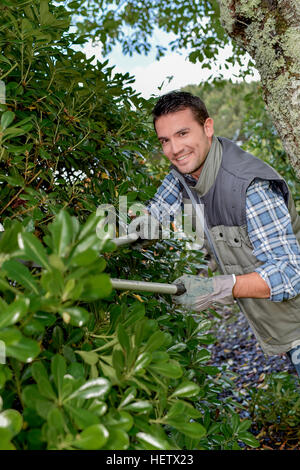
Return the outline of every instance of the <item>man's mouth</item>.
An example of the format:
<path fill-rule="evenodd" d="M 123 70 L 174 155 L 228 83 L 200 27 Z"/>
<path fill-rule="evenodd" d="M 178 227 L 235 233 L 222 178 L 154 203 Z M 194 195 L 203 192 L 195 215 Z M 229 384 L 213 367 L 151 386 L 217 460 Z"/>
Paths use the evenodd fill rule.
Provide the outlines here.
<path fill-rule="evenodd" d="M 181 161 L 180 162 L 184 160 L 190 156 L 191 152 L 175 159 L 176 163 L 177 162 Z"/>

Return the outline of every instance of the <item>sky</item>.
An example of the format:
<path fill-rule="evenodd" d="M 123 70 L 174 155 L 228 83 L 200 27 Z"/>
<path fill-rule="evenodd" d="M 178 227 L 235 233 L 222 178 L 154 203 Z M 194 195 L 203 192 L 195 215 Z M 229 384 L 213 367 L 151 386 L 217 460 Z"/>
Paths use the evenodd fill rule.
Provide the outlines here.
<path fill-rule="evenodd" d="M 115 72 L 125 73 L 129 72 L 130 75 L 135 77 L 135 81 L 131 86 L 145 98 L 147 99 L 152 95 L 156 96 L 185 86 L 191 84 L 198 84 L 207 80 L 212 73 L 215 75 L 219 73 L 217 68 L 221 67 L 222 75 L 225 78 L 231 78 L 236 82 L 236 75 L 239 69 L 238 66 L 232 66 L 227 70 L 224 66 L 224 59 L 231 55 L 231 47 L 228 46 L 221 51 L 218 58 L 218 65 L 211 70 L 202 67 L 201 63 L 193 64 L 187 60 L 187 50 L 181 54 L 169 50 L 165 56 L 158 61 L 155 58 L 155 50 L 146 56 L 135 53 L 132 57 L 123 55 L 119 45 L 114 48 L 111 54 L 105 58 L 109 60 L 109 66 L 115 65 Z M 97 60 L 103 60 L 101 52 L 101 45 L 93 46 L 91 41 L 85 45 L 83 50 L 88 57 L 95 55 Z M 173 39 L 171 35 L 164 33 L 160 31 L 156 31 L 153 40 L 154 44 L 158 43 L 165 46 Z M 254 79 L 259 80 L 259 73 L 254 75 Z M 167 77 L 173 77 L 171 80 Z"/>

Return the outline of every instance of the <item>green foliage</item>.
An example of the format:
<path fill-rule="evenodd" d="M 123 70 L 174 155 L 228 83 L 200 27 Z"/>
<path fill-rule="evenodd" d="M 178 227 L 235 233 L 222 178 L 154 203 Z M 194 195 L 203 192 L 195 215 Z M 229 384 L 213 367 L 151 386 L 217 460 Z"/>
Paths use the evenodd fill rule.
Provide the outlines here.
<path fill-rule="evenodd" d="M 149 150 L 153 147 L 154 133 L 147 121 L 151 104 L 139 97 L 130 86 L 132 80 L 129 75 L 113 74 L 113 68 L 99 62 L 94 65 L 80 52 L 74 51 L 73 46 L 83 40 L 68 32 L 69 16 L 62 7 L 55 9 L 47 2 L 37 0 L 16 9 L 16 3 L 12 1 L 1 7 L 1 21 L 0 44 L 2 57 L 0 79 L 4 80 L 6 88 L 6 105 L 1 105 L 1 137 L 0 158 L 1 202 L 0 217 L 21 220 L 29 230 L 39 229 L 62 208 L 68 207 L 71 213 L 79 214 L 83 221 L 100 202 L 115 203 L 119 195 L 126 195 L 131 190 L 130 198 L 145 201 L 154 194 L 155 190 L 151 185 L 142 164 Z M 135 174 L 134 181 L 124 179 L 124 175 Z M 42 14 L 49 15 L 49 24 L 40 18 Z"/>
<path fill-rule="evenodd" d="M 293 432 L 299 438 L 300 410 L 299 385 L 299 379 L 287 373 L 270 374 L 266 379 L 261 389 L 251 389 L 250 393 L 249 410 L 253 418 L 258 425 L 266 429 L 271 426 L 276 431 L 284 431 L 287 433 Z"/>
<path fill-rule="evenodd" d="M 198 61 L 202 63 L 202 66 L 210 69 L 215 61 L 219 51 L 231 42 L 228 36 L 221 25 L 219 2 L 215 0 L 208 1 L 204 0 L 191 1 L 174 0 L 170 2 L 166 0 L 147 0 L 140 2 L 133 0 L 127 0 L 121 3 L 117 0 L 88 1 L 84 0 L 79 0 L 71 3 L 67 6 L 74 15 L 77 27 L 80 32 L 89 36 L 94 40 L 101 42 L 104 54 L 108 54 L 117 43 L 121 44 L 123 53 L 130 55 L 134 53 L 143 53 L 147 55 L 154 45 L 153 34 L 157 28 L 167 33 L 172 33 L 173 38 L 168 45 L 173 50 L 186 50 L 190 61 L 194 63 Z M 225 60 L 226 65 L 239 63 L 242 67 L 244 65 L 245 53 L 237 44 L 233 43 L 234 56 Z M 167 48 L 160 44 L 156 44 L 156 59 L 165 55 Z M 243 71 L 244 75 L 251 73 L 251 67 L 255 64 L 249 63 L 250 68 Z"/>
<path fill-rule="evenodd" d="M 4 408 L 25 423 L 16 425 L 13 433 L 8 430 L 4 436 L 4 448 L 45 449 L 124 449 L 239 448 L 239 441 L 255 446 L 256 442 L 247 431 L 251 423 L 231 414 L 235 406 L 232 399 L 218 399 L 224 387 L 231 387 L 231 382 L 218 368 L 205 366 L 210 355 L 203 345 L 213 342 L 214 338 L 206 334 L 212 323 L 200 317 L 198 321 L 174 308 L 169 300 L 151 296 L 120 295 L 112 291 L 108 274 L 102 273 L 104 269 L 114 270 L 120 256 L 135 273 L 127 255 L 113 251 L 112 243 L 97 238 L 93 214 L 82 227 L 75 218 L 62 210 L 50 226 L 43 243 L 16 222 L 2 235 L 0 248 L 4 261 L 1 268 L 1 322 L 0 337 L 6 346 L 7 363 L 0 368 L 1 390 Z M 164 271 L 155 271 L 155 263 L 148 259 L 141 269 L 166 278 Z M 78 263 L 77 252 L 79 246 L 87 240 L 85 251 L 90 262 Z M 4 237 L 14 238 L 16 245 L 5 252 Z M 18 264 L 23 267 L 21 276 L 11 285 Z M 178 254 L 175 258 L 175 272 L 181 261 Z M 32 262 L 39 263 L 39 267 L 28 269 Z M 90 257 L 91 249 L 97 258 Z"/>
<path fill-rule="evenodd" d="M 250 96 L 257 95 L 257 82 L 246 83 L 246 82 L 235 83 L 225 80 L 216 81 L 212 84 L 207 82 L 200 85 L 190 85 L 182 89 L 200 97 L 205 103 L 210 115 L 214 120 L 214 127 L 215 135 L 226 137 L 234 141 L 244 142 L 246 138 L 243 126 L 244 121 L 248 112 L 249 100 L 244 99 L 248 95 Z"/>
<path fill-rule="evenodd" d="M 127 247 L 117 249 L 104 233 L 101 238 L 97 234 L 104 221 L 96 214 L 98 204 L 109 203 L 118 208 L 118 195 L 127 196 L 129 202 L 147 200 L 155 191 L 153 175 L 161 171 L 144 164 L 154 142 L 148 116 L 151 102 L 147 103 L 132 91 L 130 76 L 113 75 L 113 70 L 98 62 L 94 65 L 71 47 L 83 41 L 68 32 L 69 16 L 63 7 L 57 7 L 45 0 L 23 3 L 8 0 L 0 8 L 1 79 L 5 80 L 7 102 L 1 105 L 0 191 L 2 204 L 0 214 L 5 230 L 0 235 L 0 345 L 5 345 L 6 363 L 0 365 L 0 392 L 3 409 L 0 414 L 0 442 L 3 449 L 236 449 L 241 441 L 257 444 L 247 432 L 251 423 L 239 419 L 233 399 L 221 397 L 224 388 L 232 389 L 232 382 L 223 371 L 207 365 L 210 355 L 205 346 L 215 340 L 207 332 L 211 324 L 205 315 L 184 314 L 173 305 L 169 297 L 150 294 L 119 293 L 112 290 L 110 276 L 170 283 L 184 272 L 195 273 L 203 263 L 202 252 L 189 250 L 183 241 L 170 240 L 154 244 L 144 251 Z"/>

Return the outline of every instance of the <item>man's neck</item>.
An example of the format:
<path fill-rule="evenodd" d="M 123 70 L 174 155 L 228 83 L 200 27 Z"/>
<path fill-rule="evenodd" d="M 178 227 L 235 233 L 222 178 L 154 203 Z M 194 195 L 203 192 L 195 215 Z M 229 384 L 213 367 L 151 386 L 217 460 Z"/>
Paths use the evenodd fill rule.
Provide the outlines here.
<path fill-rule="evenodd" d="M 199 178 L 203 168 L 204 162 L 203 163 L 198 169 L 197 169 L 192 173 L 190 173 L 190 177 L 191 175 L 197 182 Z"/>

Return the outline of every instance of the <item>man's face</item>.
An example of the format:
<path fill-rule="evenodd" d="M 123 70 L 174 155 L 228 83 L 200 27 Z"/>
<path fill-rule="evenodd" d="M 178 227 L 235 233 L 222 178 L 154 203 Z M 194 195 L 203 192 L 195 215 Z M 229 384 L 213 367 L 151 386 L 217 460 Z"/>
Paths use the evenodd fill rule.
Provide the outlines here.
<path fill-rule="evenodd" d="M 162 145 L 163 151 L 166 156 L 172 164 L 174 164 L 181 173 L 190 174 L 197 180 L 202 170 L 203 164 L 209 151 L 212 142 L 213 130 L 213 120 L 209 117 L 205 122 L 203 127 L 196 121 L 190 107 L 186 109 L 160 116 L 155 123 L 155 127 L 158 138 Z"/>

